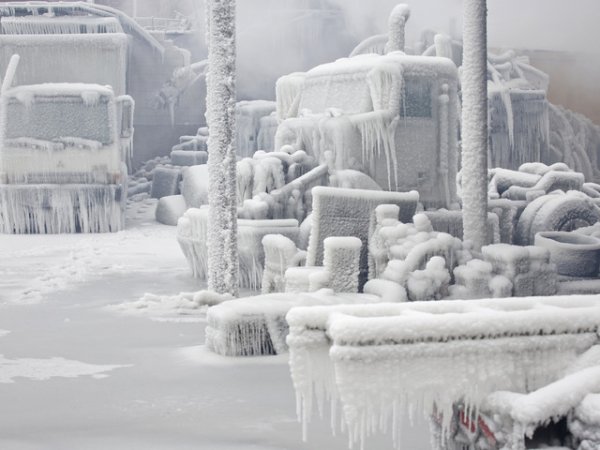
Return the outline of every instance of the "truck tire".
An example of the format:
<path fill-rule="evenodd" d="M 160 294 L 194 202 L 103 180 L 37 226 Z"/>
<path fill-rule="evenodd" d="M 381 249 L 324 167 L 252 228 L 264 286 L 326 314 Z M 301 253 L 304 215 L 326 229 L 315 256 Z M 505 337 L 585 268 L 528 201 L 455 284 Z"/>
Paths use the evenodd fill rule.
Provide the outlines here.
<path fill-rule="evenodd" d="M 593 225 L 600 220 L 600 209 L 584 194 L 569 193 L 565 195 L 546 195 L 535 200 L 526 207 L 519 220 L 516 237 L 518 245 L 533 245 L 536 233 L 543 231 L 571 231 L 578 228 Z"/>

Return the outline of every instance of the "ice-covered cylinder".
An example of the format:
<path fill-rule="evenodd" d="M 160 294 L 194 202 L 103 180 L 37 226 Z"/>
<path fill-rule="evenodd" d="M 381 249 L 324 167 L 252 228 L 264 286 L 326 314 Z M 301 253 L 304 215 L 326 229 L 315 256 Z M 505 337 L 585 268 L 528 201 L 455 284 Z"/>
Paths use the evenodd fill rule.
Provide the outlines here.
<path fill-rule="evenodd" d="M 329 275 L 329 287 L 335 292 L 343 292 L 354 293 L 358 292 L 360 267 L 359 262 L 362 245 L 362 241 L 358 238 L 354 237 L 329 237 L 324 240 L 324 266 L 326 271 Z"/>
<path fill-rule="evenodd" d="M 209 49 L 209 68 L 207 76 L 206 117 L 210 133 L 208 148 L 209 191 L 208 195 L 209 211 L 209 222 L 207 242 L 208 250 L 208 288 L 214 292 L 238 295 L 238 286 L 237 211 L 236 142 L 235 119 L 236 87 L 236 59 L 235 0 L 210 0 L 206 2 L 207 12 L 207 38 Z"/>
<path fill-rule="evenodd" d="M 388 52 L 397 51 L 405 51 L 405 26 L 410 16 L 410 9 L 408 5 L 404 4 L 398 4 L 392 11 L 389 20 L 389 31 L 387 48 Z"/>
<path fill-rule="evenodd" d="M 436 34 L 434 37 L 435 52 L 437 57 L 444 57 L 452 59 L 452 42 L 450 37 L 446 35 L 440 34 Z"/>
<path fill-rule="evenodd" d="M 487 155 L 488 135 L 487 78 L 487 9 L 486 0 L 464 0 L 463 5 L 464 16 L 463 23 L 462 109 L 462 198 L 464 239 L 472 242 L 474 248 L 478 250 L 486 243 L 487 197 Z"/>
<path fill-rule="evenodd" d="M 17 54 L 13 54 L 10 60 L 3 80 L 1 85 L 0 92 L 4 93 L 6 91 L 12 86 L 18 65 L 21 57 Z"/>

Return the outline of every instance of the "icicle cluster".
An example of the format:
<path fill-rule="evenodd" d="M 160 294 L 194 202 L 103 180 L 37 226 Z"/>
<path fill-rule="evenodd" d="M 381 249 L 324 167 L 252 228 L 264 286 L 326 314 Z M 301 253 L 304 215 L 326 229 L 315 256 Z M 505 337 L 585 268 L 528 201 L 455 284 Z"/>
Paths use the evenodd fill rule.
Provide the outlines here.
<path fill-rule="evenodd" d="M 102 233 L 120 231 L 124 226 L 125 213 L 124 208 L 125 195 L 121 186 L 77 185 L 3 185 L 0 191 L 0 232 L 7 233 L 27 234 L 42 233 L 52 234 L 59 233 Z"/>
<path fill-rule="evenodd" d="M 399 442 L 398 432 L 405 416 L 413 417 L 418 414 L 441 419 L 441 437 L 447 440 L 454 404 L 462 400 L 467 406 L 467 411 L 478 410 L 489 394 L 498 390 L 526 393 L 546 385 L 557 379 L 576 357 L 597 342 L 598 321 L 600 314 L 596 297 L 531 298 L 454 302 L 418 302 L 404 304 L 295 308 L 286 316 L 291 330 L 287 340 L 290 349 L 290 368 L 297 395 L 299 419 L 303 421 L 305 429 L 316 406 L 320 412 L 328 399 L 334 416 L 340 403 L 343 407 L 343 423 L 349 434 L 350 442 L 363 444 L 369 435 L 390 430 L 397 446 Z"/>

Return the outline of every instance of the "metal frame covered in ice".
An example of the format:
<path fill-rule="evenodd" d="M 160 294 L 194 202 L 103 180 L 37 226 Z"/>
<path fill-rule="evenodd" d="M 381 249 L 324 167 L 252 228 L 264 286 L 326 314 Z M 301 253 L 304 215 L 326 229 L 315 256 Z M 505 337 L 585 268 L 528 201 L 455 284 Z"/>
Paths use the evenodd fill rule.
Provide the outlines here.
<path fill-rule="evenodd" d="M 599 342 L 600 300 L 598 296 L 578 297 L 538 297 L 469 301 L 413 302 L 415 303 L 295 308 L 286 315 L 290 330 L 287 340 L 290 351 L 290 368 L 297 395 L 299 418 L 303 421 L 305 432 L 316 402 L 322 412 L 325 401 L 330 401 L 333 416 L 341 401 L 343 414 L 342 420 L 349 433 L 351 442 L 363 442 L 368 435 L 391 428 L 396 438 L 404 414 L 422 413 L 428 416 L 443 415 L 441 436 L 446 438 L 455 402 L 462 400 L 475 409 L 481 405 L 488 395 L 498 390 L 526 393 L 544 386 L 560 378 L 580 354 Z"/>

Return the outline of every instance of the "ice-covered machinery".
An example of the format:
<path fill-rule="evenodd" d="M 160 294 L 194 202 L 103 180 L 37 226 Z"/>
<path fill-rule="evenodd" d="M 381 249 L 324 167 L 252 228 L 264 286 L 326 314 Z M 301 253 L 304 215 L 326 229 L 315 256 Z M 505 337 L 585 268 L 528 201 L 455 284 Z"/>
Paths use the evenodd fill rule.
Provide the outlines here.
<path fill-rule="evenodd" d="M 362 55 L 319 66 L 305 73 L 297 73 L 279 78 L 277 85 L 277 113 L 281 122 L 276 135 L 276 148 L 289 144 L 333 165 L 337 169 L 355 169 L 367 174 L 386 190 L 400 191 L 419 190 L 421 200 L 426 207 L 447 207 L 456 202 L 455 179 L 457 168 L 458 110 L 458 75 L 456 67 L 450 59 L 438 57 L 410 56 L 398 51 L 382 55 Z"/>
<path fill-rule="evenodd" d="M 109 232 L 122 229 L 124 221 L 124 207 L 127 172 L 125 162 L 131 150 L 133 131 L 133 100 L 128 96 L 116 96 L 111 88 L 94 84 L 52 83 L 11 87 L 18 60 L 16 54 L 11 61 L 4 81 L 0 99 L 0 231 L 7 233 Z"/>
<path fill-rule="evenodd" d="M 511 391 L 502 398 L 508 401 L 541 388 L 546 389 L 546 395 L 534 393 L 530 400 L 509 403 L 506 413 L 510 416 L 512 406 L 520 407 L 512 417 L 514 428 L 503 430 L 506 438 L 514 439 L 513 445 L 458 447 L 484 449 L 524 449 L 524 435 L 537 426 L 564 415 L 590 392 L 598 392 L 598 368 L 586 372 L 587 367 L 597 366 L 597 356 L 584 354 L 599 343 L 600 305 L 598 296 L 567 296 L 469 301 L 452 301 L 357 305 L 319 306 L 292 309 L 286 317 L 290 330 L 287 340 L 290 350 L 290 369 L 297 395 L 299 417 L 306 426 L 316 405 L 321 412 L 326 401 L 331 402 L 332 425 L 340 419 L 352 442 L 364 444 L 364 438 L 391 428 L 396 444 L 404 413 L 413 417 L 419 413 L 438 418 L 440 425 L 437 448 L 453 448 L 438 444 L 452 436 L 451 421 L 456 401 L 463 400 L 469 412 L 479 411 L 490 395 L 498 391 Z M 547 386 L 575 371 L 579 378 L 566 379 L 561 390 Z M 336 411 L 341 411 L 342 418 L 335 418 Z"/>

